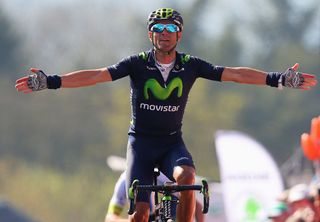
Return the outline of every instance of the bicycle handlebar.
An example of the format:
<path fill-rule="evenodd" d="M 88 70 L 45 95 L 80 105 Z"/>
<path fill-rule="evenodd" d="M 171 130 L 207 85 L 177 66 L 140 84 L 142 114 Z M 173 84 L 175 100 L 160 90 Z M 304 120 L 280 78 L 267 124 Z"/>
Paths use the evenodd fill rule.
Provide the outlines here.
<path fill-rule="evenodd" d="M 170 186 L 164 185 L 138 185 L 136 188 L 140 191 L 156 191 L 160 192 L 163 191 L 164 193 L 167 192 L 172 193 L 189 190 L 197 190 L 201 191 L 202 187 L 201 185 L 168 185 Z"/>
<path fill-rule="evenodd" d="M 137 195 L 138 191 L 145 191 L 158 192 L 167 194 L 171 194 L 177 192 L 189 190 L 199 190 L 203 195 L 203 204 L 202 213 L 205 214 L 208 212 L 209 206 L 209 195 L 208 184 L 206 180 L 202 180 L 202 185 L 139 185 L 139 180 L 134 180 L 130 188 L 129 189 L 129 194 L 130 204 L 128 212 L 129 216 L 133 214 L 135 210 L 135 199 Z"/>

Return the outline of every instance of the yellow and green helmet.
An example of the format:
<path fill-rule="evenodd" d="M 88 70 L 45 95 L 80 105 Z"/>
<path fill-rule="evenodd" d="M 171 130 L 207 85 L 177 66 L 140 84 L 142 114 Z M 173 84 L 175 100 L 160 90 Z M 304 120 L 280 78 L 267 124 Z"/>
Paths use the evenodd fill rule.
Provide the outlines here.
<path fill-rule="evenodd" d="M 174 22 L 180 29 L 181 31 L 183 28 L 183 20 L 181 14 L 175 10 L 171 8 L 160 8 L 150 13 L 148 19 L 147 26 L 148 24 L 148 30 L 150 30 L 152 26 L 160 21 L 164 20 L 168 20 Z"/>

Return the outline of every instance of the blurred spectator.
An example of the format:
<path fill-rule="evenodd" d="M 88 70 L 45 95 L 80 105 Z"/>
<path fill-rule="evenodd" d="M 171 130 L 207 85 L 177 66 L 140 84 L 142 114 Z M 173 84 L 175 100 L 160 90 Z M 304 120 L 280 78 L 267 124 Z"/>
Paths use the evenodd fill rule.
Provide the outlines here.
<path fill-rule="evenodd" d="M 314 168 L 314 172 L 315 172 L 313 177 L 311 181 L 311 185 L 319 185 L 320 183 L 320 160 L 314 160 L 313 163 Z"/>
<path fill-rule="evenodd" d="M 302 208 L 297 210 L 284 222 L 318 222 L 315 219 L 314 212 L 311 208 Z"/>
<path fill-rule="evenodd" d="M 274 205 L 270 210 L 268 214 L 268 221 L 271 222 L 283 222 L 288 218 L 289 214 L 288 208 L 286 203 L 282 201 L 276 201 Z"/>
<path fill-rule="evenodd" d="M 282 191 L 282 193 L 280 193 L 280 194 L 276 199 L 276 201 L 286 203 L 288 203 L 288 198 L 290 189 L 285 189 L 287 190 Z"/>
<path fill-rule="evenodd" d="M 315 214 L 315 220 L 318 222 L 320 222 L 320 184 L 315 185 L 314 183 L 312 186 L 311 184 L 310 190 L 310 194 L 312 198 Z"/>
<path fill-rule="evenodd" d="M 312 205 L 312 203 L 310 199 L 311 198 L 310 194 L 310 190 L 308 185 L 304 184 L 299 184 L 294 186 L 289 190 L 288 199 L 288 203 L 290 204 L 290 208 L 293 210 L 296 210 L 303 207 L 308 207 Z"/>
<path fill-rule="evenodd" d="M 313 203 L 313 199 L 311 195 L 310 194 L 310 190 L 308 185 L 304 184 L 299 184 L 292 187 L 289 192 L 288 197 L 289 210 L 291 213 L 290 217 L 285 221 L 288 222 L 316 222 L 318 221 L 316 217 L 317 217 Z"/>

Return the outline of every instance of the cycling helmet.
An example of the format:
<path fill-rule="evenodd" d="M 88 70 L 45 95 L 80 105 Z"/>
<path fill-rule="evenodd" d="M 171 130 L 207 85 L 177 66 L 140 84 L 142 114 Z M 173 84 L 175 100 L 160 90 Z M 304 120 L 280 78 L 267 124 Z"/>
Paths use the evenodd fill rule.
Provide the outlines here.
<path fill-rule="evenodd" d="M 164 20 L 168 20 L 174 22 L 180 29 L 181 32 L 183 28 L 183 20 L 181 14 L 175 10 L 171 8 L 160 8 L 150 13 L 147 24 L 148 24 L 148 30 L 150 30 L 153 25 L 160 21 Z"/>

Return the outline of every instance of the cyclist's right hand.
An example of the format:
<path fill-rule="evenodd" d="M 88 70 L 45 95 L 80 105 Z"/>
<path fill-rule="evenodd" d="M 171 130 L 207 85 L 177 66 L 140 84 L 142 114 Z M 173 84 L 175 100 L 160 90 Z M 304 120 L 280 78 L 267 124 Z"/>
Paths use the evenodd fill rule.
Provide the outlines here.
<path fill-rule="evenodd" d="M 17 91 L 20 91 L 26 93 L 30 93 L 30 92 L 43 90 L 48 88 L 47 85 L 47 76 L 44 72 L 39 69 L 35 68 L 31 68 L 30 71 L 33 73 L 29 75 L 21 78 L 16 81 L 15 89 L 16 87 Z"/>

